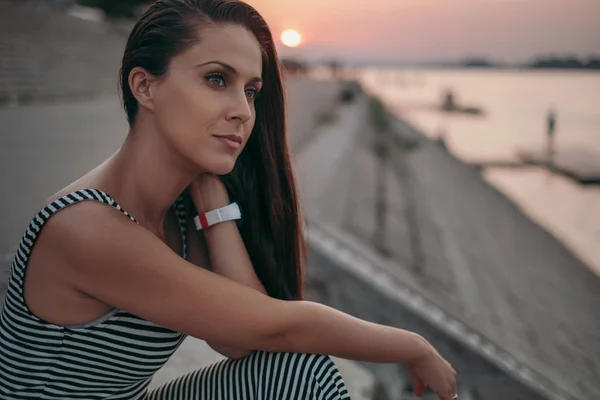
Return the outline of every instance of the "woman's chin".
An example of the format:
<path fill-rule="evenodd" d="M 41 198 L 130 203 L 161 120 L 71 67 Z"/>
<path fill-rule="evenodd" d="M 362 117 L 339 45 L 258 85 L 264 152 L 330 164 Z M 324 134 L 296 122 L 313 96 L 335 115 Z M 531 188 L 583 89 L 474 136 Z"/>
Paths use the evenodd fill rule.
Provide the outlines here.
<path fill-rule="evenodd" d="M 235 165 L 235 159 L 232 158 L 231 160 L 225 160 L 207 165 L 205 169 L 206 171 L 216 175 L 225 175 L 230 173 L 233 169 Z"/>

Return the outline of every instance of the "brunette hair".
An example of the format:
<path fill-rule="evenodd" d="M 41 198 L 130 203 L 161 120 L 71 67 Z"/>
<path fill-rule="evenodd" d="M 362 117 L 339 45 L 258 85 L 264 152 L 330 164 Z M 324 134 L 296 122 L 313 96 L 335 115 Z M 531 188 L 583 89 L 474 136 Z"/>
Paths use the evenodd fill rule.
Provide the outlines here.
<path fill-rule="evenodd" d="M 132 93 L 128 83 L 128 76 L 133 68 L 142 67 L 155 76 L 162 77 L 167 73 L 171 59 L 175 56 L 201 40 L 201 27 L 222 24 L 234 24 L 244 27 L 256 37 L 262 52 L 262 75 L 263 85 L 260 95 L 255 99 L 256 119 L 253 131 L 232 172 L 222 177 L 231 197 L 240 204 L 244 221 L 239 228 L 256 273 L 270 296 L 286 300 L 301 299 L 305 253 L 302 221 L 296 187 L 291 165 L 286 128 L 286 111 L 281 70 L 274 42 L 269 27 L 259 13 L 249 5 L 240 0 L 157 0 L 151 4 L 135 25 L 129 37 L 123 57 L 120 77 L 123 102 L 130 126 L 134 123 L 138 109 L 138 104 Z"/>

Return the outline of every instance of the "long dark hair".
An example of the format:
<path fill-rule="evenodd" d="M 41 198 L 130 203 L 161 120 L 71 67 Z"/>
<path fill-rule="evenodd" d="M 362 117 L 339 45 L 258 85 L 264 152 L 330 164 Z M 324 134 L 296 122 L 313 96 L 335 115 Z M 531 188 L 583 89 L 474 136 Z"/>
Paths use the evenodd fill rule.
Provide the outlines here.
<path fill-rule="evenodd" d="M 295 182 L 292 170 L 286 128 L 285 104 L 281 70 L 272 35 L 265 21 L 255 9 L 240 0 L 157 0 L 151 4 L 132 30 L 124 54 L 120 75 L 123 101 L 130 125 L 134 123 L 138 108 L 138 104 L 132 93 L 128 83 L 128 76 L 133 67 L 141 67 L 156 76 L 164 76 L 173 57 L 201 40 L 196 33 L 198 27 L 214 24 L 235 24 L 243 27 L 254 34 L 261 47 L 263 67 L 262 75 L 263 87 L 255 102 L 256 120 L 253 131 L 232 172 L 222 177 L 231 197 L 240 203 L 243 217 L 240 231 L 257 275 L 271 297 L 287 300 L 301 299 L 305 253 L 302 221 Z"/>

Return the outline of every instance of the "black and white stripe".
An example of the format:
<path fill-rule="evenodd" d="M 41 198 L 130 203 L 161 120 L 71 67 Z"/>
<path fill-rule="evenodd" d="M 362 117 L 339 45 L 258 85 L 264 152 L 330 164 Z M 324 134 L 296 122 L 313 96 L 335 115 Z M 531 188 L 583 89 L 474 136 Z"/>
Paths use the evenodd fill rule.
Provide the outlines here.
<path fill-rule="evenodd" d="M 29 255 L 37 237 L 47 220 L 60 210 L 84 200 L 98 201 L 113 207 L 135 222 L 138 222 L 117 204 L 108 194 L 99 190 L 87 189 L 74 192 L 58 199 L 41 210 L 33 219 L 22 238 L 13 262 L 7 294 L 0 319 L 0 399 L 141 399 L 146 395 L 147 387 L 153 375 L 168 359 L 184 339 L 184 335 L 156 325 L 121 310 L 114 309 L 101 318 L 89 324 L 74 326 L 56 326 L 33 315 L 24 303 L 23 283 Z M 174 204 L 184 239 L 185 239 L 185 216 L 181 198 Z M 187 250 L 184 244 L 183 253 L 184 258 Z"/>
<path fill-rule="evenodd" d="M 237 360 L 225 360 L 178 378 L 150 391 L 147 400 L 298 400 L 346 400 L 350 399 L 347 389 L 337 368 L 330 357 L 321 355 L 290 353 L 275 353 L 256 351 L 247 357 Z"/>

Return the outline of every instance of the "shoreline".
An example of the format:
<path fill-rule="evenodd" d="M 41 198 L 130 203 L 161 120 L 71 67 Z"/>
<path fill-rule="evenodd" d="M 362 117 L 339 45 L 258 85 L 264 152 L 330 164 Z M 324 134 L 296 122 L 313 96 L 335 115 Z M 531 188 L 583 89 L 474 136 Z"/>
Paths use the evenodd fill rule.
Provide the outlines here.
<path fill-rule="evenodd" d="M 600 147 L 595 139 L 600 114 L 591 106 L 600 100 L 599 83 L 588 74 L 568 74 L 558 71 L 554 75 L 536 71 L 532 74 L 516 72 L 499 73 L 493 71 L 481 72 L 461 68 L 452 73 L 444 70 L 374 71 L 365 71 L 360 75 L 361 81 L 384 99 L 393 113 L 406 121 L 432 141 L 444 140 L 449 153 L 459 160 L 481 170 L 482 176 L 519 207 L 526 215 L 562 242 L 597 275 L 600 276 L 600 228 L 600 163 Z M 450 88 L 459 104 L 473 104 L 487 111 L 484 116 L 468 116 L 433 111 L 440 95 Z M 545 127 L 548 103 L 558 110 L 558 126 L 555 145 L 554 170 L 548 171 L 544 162 L 547 143 Z"/>
<path fill-rule="evenodd" d="M 530 163 L 514 161 L 503 162 L 485 161 L 474 162 L 462 157 L 449 146 L 445 145 L 442 139 L 432 139 L 430 135 L 421 132 L 410 117 L 397 113 L 393 113 L 396 117 L 403 121 L 424 137 L 439 145 L 448 155 L 457 161 L 478 171 L 484 180 L 500 194 L 510 201 L 529 219 L 551 235 L 564 246 L 576 257 L 585 264 L 588 269 L 600 278 L 600 257 L 594 254 L 593 250 L 586 247 L 586 243 L 594 240 L 583 237 L 572 231 L 573 227 L 557 219 L 552 206 L 544 202 L 536 205 L 536 200 L 532 200 L 523 189 L 526 185 L 517 183 L 529 177 L 534 183 L 542 180 L 559 185 L 563 190 L 579 192 L 588 191 L 600 191 L 599 178 L 583 178 L 559 167 L 553 168 L 548 168 L 542 163 Z"/>
<path fill-rule="evenodd" d="M 548 379 L 572 394 L 584 398 L 600 393 L 591 365 L 600 370 L 600 365 L 590 364 L 590 353 L 600 355 L 600 347 L 593 347 L 594 337 L 600 329 L 600 323 L 591 317 L 600 305 L 600 279 L 560 241 L 520 209 L 508 196 L 488 182 L 478 171 L 433 142 L 403 119 L 394 116 L 394 125 L 402 140 L 415 142 L 410 149 L 398 150 L 386 171 L 387 213 L 383 247 L 379 241 L 374 214 L 377 201 L 373 195 L 376 191 L 377 159 L 367 138 L 375 133 L 367 132 L 348 158 L 347 163 L 339 168 L 337 180 L 343 181 L 348 174 L 350 183 L 346 188 L 337 183 L 323 198 L 331 197 L 330 203 L 348 210 L 340 219 L 342 229 L 376 251 L 395 266 L 395 273 L 403 282 L 413 285 L 450 313 L 456 316 Z"/>

